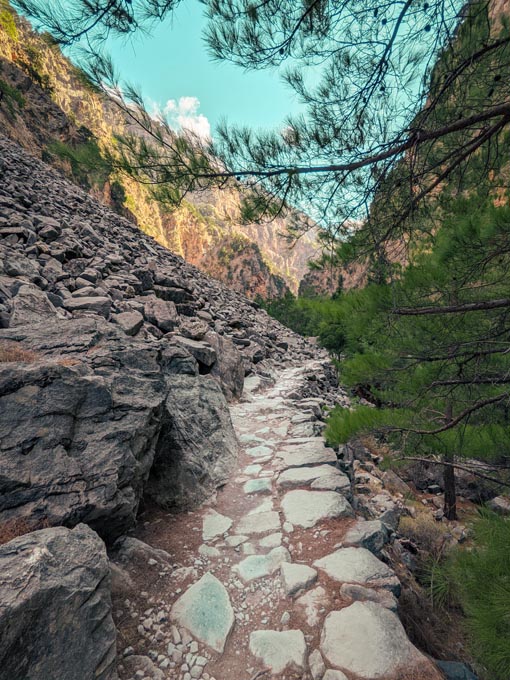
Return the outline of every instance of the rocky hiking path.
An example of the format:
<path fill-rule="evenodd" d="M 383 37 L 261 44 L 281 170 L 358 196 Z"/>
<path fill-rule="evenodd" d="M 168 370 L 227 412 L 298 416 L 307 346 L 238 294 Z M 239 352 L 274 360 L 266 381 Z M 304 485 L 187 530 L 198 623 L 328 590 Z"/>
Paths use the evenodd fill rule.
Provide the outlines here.
<path fill-rule="evenodd" d="M 356 517 L 352 502 L 350 478 L 341 469 L 335 451 L 326 447 L 320 434 L 321 398 L 294 401 L 306 377 L 322 370 L 319 362 L 312 361 L 281 371 L 272 387 L 257 375 L 246 380 L 243 400 L 231 407 L 231 416 L 240 444 L 238 469 L 209 506 L 178 516 L 150 509 L 143 516 L 137 539 L 125 538 L 116 554 L 114 610 L 118 629 L 119 678 L 237 680 L 272 677 L 289 679 L 342 680 L 360 678 L 424 679 L 438 677 L 427 659 L 410 643 L 395 612 L 400 585 L 395 573 L 375 556 L 388 539 L 388 531 L 380 521 L 368 521 Z M 139 590 L 136 598 L 123 595 Z"/>

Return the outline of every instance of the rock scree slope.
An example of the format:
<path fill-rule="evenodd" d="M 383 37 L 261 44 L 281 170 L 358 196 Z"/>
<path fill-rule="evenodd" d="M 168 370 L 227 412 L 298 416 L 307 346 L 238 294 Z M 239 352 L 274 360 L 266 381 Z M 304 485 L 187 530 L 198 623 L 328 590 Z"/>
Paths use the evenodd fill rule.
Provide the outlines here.
<path fill-rule="evenodd" d="M 0 546 L 0 680 L 93 680 L 233 680 L 265 677 L 325 680 L 440 678 L 433 666 L 409 641 L 395 613 L 399 579 L 376 555 L 390 536 L 391 525 L 358 517 L 344 454 L 325 447 L 322 436 L 324 409 L 349 400 L 338 388 L 333 368 L 324 352 L 280 325 L 253 303 L 200 273 L 5 138 L 0 136 L 0 518 L 4 533 L 22 534 Z"/>

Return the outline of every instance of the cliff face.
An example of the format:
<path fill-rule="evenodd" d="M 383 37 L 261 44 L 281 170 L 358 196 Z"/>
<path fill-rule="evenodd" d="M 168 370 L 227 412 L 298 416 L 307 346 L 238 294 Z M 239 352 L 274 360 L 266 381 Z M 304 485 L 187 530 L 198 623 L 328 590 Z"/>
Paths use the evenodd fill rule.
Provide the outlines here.
<path fill-rule="evenodd" d="M 206 192 L 187 196 L 179 208 L 171 209 L 153 200 L 146 188 L 115 172 L 103 161 L 101 151 L 115 146 L 114 136 L 124 130 L 126 123 L 114 102 L 99 95 L 82 74 L 62 54 L 47 35 L 34 33 L 26 22 L 13 14 L 4 0 L 0 24 L 0 125 L 5 133 L 31 153 L 54 165 L 103 203 L 136 222 L 141 229 L 166 247 L 240 292 L 270 298 L 290 290 L 297 292 L 299 282 L 307 270 L 307 263 L 317 252 L 314 234 L 306 235 L 293 246 L 285 239 L 286 221 L 282 219 L 266 225 L 240 224 L 240 196 L 235 190 Z M 241 258 L 239 251 L 240 242 L 246 246 Z M 225 255 L 235 250 L 234 259 Z M 305 215 L 296 218 L 305 221 Z"/>

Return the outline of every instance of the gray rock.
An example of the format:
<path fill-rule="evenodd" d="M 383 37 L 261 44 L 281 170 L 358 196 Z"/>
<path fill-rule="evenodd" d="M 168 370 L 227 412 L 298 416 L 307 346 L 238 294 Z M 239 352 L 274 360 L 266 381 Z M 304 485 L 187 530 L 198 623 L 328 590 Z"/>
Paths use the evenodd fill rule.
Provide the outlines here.
<path fill-rule="evenodd" d="M 347 676 L 341 671 L 332 669 L 328 669 L 325 673 L 322 680 L 348 680 Z"/>
<path fill-rule="evenodd" d="M 498 496 L 488 501 L 487 505 L 490 509 L 499 514 L 504 515 L 510 515 L 510 497 L 504 496 Z"/>
<path fill-rule="evenodd" d="M 445 680 L 478 680 L 477 676 L 464 664 L 459 662 L 439 661 L 435 661 L 436 664 L 445 676 Z"/>
<path fill-rule="evenodd" d="M 306 565 L 293 563 L 285 563 L 281 565 L 281 574 L 285 593 L 287 596 L 291 596 L 295 594 L 300 590 L 307 588 L 313 584 L 314 584 L 317 579 L 317 571 L 314 569 Z"/>
<path fill-rule="evenodd" d="M 270 668 L 273 673 L 280 673 L 287 669 L 294 669 L 301 671 L 305 669 L 306 655 L 306 643 L 302 631 L 298 630 L 281 631 L 269 630 L 257 630 L 250 633 L 249 645 L 250 651 L 256 658 L 260 659 L 264 666 Z"/>
<path fill-rule="evenodd" d="M 41 530 L 19 537 L 0 547 L 0 679 L 7 680 L 18 678 L 25 680 L 45 680 L 51 678 L 65 678 L 71 680 L 107 680 L 116 678 L 115 666 L 116 656 L 115 642 L 116 634 L 111 613 L 109 566 L 104 545 L 97 535 L 85 525 L 79 525 L 73 531 L 62 527 Z"/>
<path fill-rule="evenodd" d="M 150 560 L 154 560 L 162 566 L 170 565 L 173 561 L 171 555 L 167 552 L 161 549 L 155 548 L 140 540 L 130 536 L 123 536 L 116 541 L 111 550 L 111 556 L 114 561 L 125 566 L 129 565 L 134 561 L 138 560 L 145 563 Z"/>
<path fill-rule="evenodd" d="M 206 334 L 205 339 L 215 350 L 217 358 L 211 369 L 211 375 L 218 380 L 226 397 L 230 401 L 242 397 L 245 371 L 243 358 L 241 353 L 237 349 L 233 341 L 227 337 L 210 332 Z"/>
<path fill-rule="evenodd" d="M 247 582 L 270 575 L 277 571 L 284 562 L 290 561 L 290 555 L 286 548 L 280 547 L 276 547 L 265 555 L 250 555 L 239 563 L 235 568 L 236 571 L 243 580 Z"/>
<path fill-rule="evenodd" d="M 317 649 L 310 654 L 308 661 L 309 666 L 310 670 L 313 680 L 323 680 L 324 675 L 326 671 L 326 667 L 322 658 L 321 652 Z"/>
<path fill-rule="evenodd" d="M 215 350 L 209 343 L 195 340 L 177 335 L 172 337 L 172 342 L 173 342 L 186 349 L 198 362 L 201 366 L 209 370 L 217 360 L 217 355 Z"/>
<path fill-rule="evenodd" d="M 11 328 L 30 324 L 34 324 L 44 320 L 55 322 L 57 321 L 57 311 L 54 306 L 49 300 L 46 294 L 34 285 L 26 284 L 21 286 L 12 301 L 12 309 L 9 324 Z"/>
<path fill-rule="evenodd" d="M 63 305 L 69 312 L 92 312 L 105 318 L 109 317 L 111 305 L 112 303 L 110 297 L 95 296 L 94 297 L 68 298 L 63 301 Z"/>
<path fill-rule="evenodd" d="M 155 459 L 145 492 L 158 504 L 168 508 L 181 508 L 197 506 L 218 487 L 226 482 L 237 461 L 237 443 L 225 398 L 216 381 L 209 376 L 195 376 L 175 375 L 170 383 L 165 407 L 166 413 L 163 418 L 164 425 L 158 441 Z"/>
<path fill-rule="evenodd" d="M 389 540 L 388 530 L 379 520 L 367 521 L 360 519 L 348 530 L 343 539 L 343 543 L 347 545 L 366 548 L 376 555 L 380 552 L 383 547 Z"/>
<path fill-rule="evenodd" d="M 393 593 L 385 589 L 375 589 L 362 586 L 358 584 L 348 583 L 343 583 L 339 590 L 341 595 L 354 601 L 368 601 L 375 602 L 391 610 L 396 612 L 398 607 L 398 601 Z"/>
<path fill-rule="evenodd" d="M 400 583 L 393 570 L 374 556 L 371 552 L 364 548 L 349 547 L 340 549 L 314 562 L 314 566 L 326 572 L 330 578 L 340 582 L 358 583 L 364 585 L 388 589 L 398 595 L 400 591 Z"/>
<path fill-rule="evenodd" d="M 144 315 L 147 320 L 148 321 L 164 332 L 168 332 L 174 330 L 178 324 L 179 316 L 174 303 L 170 301 L 166 301 L 150 296 L 144 304 Z"/>
<path fill-rule="evenodd" d="M 190 587 L 174 604 L 171 611 L 171 619 L 190 632 L 192 636 L 218 652 L 223 652 L 226 641 L 234 624 L 234 614 L 227 591 L 218 579 L 208 572 L 201 579 Z"/>
<path fill-rule="evenodd" d="M 281 503 L 283 509 L 286 521 L 298 526 L 305 528 L 310 528 L 314 526 L 319 522 L 326 519 L 332 519 L 342 517 L 350 517 L 354 515 L 352 508 L 346 499 L 341 495 L 334 492 L 326 491 L 315 491 L 296 490 L 287 492 Z"/>
<path fill-rule="evenodd" d="M 389 676 L 394 677 L 403 677 L 405 673 L 416 672 L 415 677 L 420 677 L 420 670 L 425 677 L 428 671 L 432 670 L 432 665 L 410 642 L 398 617 L 392 612 L 380 605 L 370 602 L 357 602 L 339 611 L 333 611 L 326 617 L 321 637 L 321 651 L 327 662 L 355 674 L 364 679 L 371 680 Z"/>
<path fill-rule="evenodd" d="M 148 656 L 133 654 L 123 659 L 123 664 L 127 673 L 131 676 L 135 677 L 147 677 L 151 680 L 164 680 L 165 676 L 163 671 L 159 669 L 156 665 Z M 143 676 L 135 675 L 139 672 L 143 673 Z"/>
<path fill-rule="evenodd" d="M 134 311 L 130 312 L 125 312 L 115 315 L 113 319 L 122 329 L 128 336 L 135 336 L 143 325 L 143 317 L 141 313 Z"/>

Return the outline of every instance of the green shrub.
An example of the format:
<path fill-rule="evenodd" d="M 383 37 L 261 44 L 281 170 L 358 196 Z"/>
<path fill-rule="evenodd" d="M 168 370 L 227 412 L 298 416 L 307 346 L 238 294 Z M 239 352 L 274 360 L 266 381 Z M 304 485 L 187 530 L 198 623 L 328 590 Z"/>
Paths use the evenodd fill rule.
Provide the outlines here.
<path fill-rule="evenodd" d="M 7 0 L 0 0 L 0 29 L 3 30 L 12 41 L 17 42 L 18 40 L 18 32 L 14 18 L 13 13 Z"/>
<path fill-rule="evenodd" d="M 25 104 L 25 99 L 18 90 L 10 85 L 4 80 L 0 79 L 0 92 L 2 96 L 0 99 L 4 99 L 11 114 L 15 114 L 15 110 L 13 104 L 15 101 L 18 104 L 19 108 L 23 108 Z"/>
<path fill-rule="evenodd" d="M 69 162 L 73 176 L 77 183 L 81 186 L 87 189 L 93 186 L 103 187 L 108 178 L 112 168 L 108 159 L 103 156 L 97 143 L 93 138 L 85 143 L 79 144 L 74 147 L 68 144 L 61 142 L 54 142 L 48 146 L 48 151 L 55 156 Z"/>

